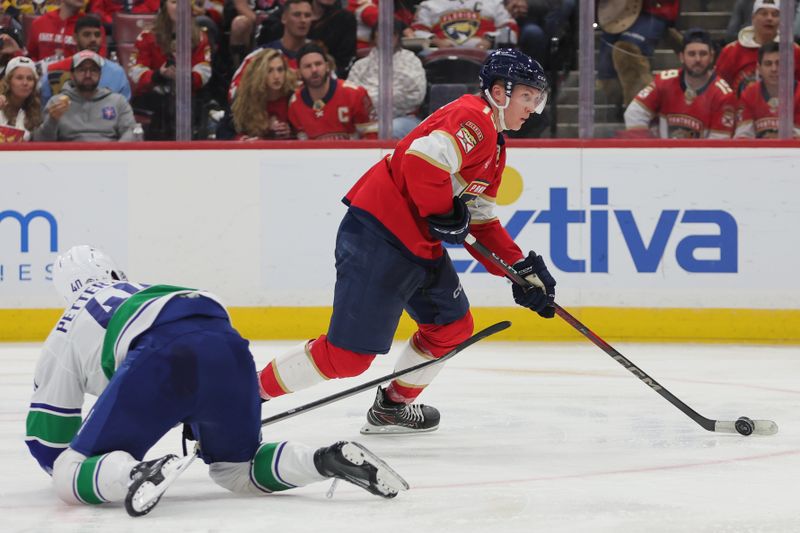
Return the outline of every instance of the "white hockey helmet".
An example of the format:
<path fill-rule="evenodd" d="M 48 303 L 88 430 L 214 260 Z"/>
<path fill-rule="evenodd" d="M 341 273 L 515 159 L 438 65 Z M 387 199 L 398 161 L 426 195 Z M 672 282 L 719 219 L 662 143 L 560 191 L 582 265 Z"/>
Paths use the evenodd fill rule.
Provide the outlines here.
<path fill-rule="evenodd" d="M 71 303 L 77 295 L 89 284 L 96 281 L 128 280 L 123 271 L 118 268 L 112 258 L 103 251 L 87 245 L 77 245 L 58 256 L 53 265 L 52 278 L 57 291 L 65 300 L 67 304 Z"/>

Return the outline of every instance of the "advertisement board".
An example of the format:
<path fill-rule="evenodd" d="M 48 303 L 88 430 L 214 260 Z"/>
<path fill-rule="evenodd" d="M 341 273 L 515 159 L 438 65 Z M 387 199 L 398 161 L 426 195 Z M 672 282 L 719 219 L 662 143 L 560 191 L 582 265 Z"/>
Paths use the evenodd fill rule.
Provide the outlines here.
<path fill-rule="evenodd" d="M 329 313 L 335 276 L 333 253 L 338 224 L 347 207 L 339 201 L 362 173 L 392 150 L 379 147 L 337 148 L 306 150 L 201 150 L 4 152 L 0 230 L 0 311 L 17 321 L 31 319 L 20 310 L 56 310 L 61 303 L 50 285 L 51 265 L 57 254 L 75 244 L 89 243 L 106 249 L 136 280 L 194 286 L 210 289 L 232 307 L 267 314 L 275 327 L 292 337 L 280 315 L 313 316 L 314 327 L 323 327 Z M 778 312 L 793 321 L 800 306 L 800 282 L 796 273 L 800 260 L 794 229 L 800 225 L 800 211 L 795 206 L 800 189 L 797 149 L 511 148 L 495 213 L 523 251 L 533 250 L 543 255 L 557 280 L 558 302 L 568 308 L 626 311 L 712 310 Z M 513 307 L 507 281 L 491 275 L 462 248 L 448 249 L 475 310 Z M 14 339 L 12 323 L 0 334 Z"/>

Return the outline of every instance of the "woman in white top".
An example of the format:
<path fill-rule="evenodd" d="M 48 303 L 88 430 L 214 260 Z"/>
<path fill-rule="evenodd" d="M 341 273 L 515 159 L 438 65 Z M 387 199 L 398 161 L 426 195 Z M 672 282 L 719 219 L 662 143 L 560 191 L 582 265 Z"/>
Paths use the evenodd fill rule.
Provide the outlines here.
<path fill-rule="evenodd" d="M 0 142 L 9 142 L 30 141 L 32 132 L 42 121 L 41 104 L 37 88 L 38 76 L 34 62 L 30 58 L 19 56 L 9 61 L 6 67 L 4 76 L 0 83 Z"/>

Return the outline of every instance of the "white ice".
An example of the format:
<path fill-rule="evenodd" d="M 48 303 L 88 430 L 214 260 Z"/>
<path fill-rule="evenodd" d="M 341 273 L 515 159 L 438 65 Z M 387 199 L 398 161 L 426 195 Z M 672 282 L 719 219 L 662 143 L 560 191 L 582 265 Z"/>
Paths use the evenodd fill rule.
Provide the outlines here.
<path fill-rule="evenodd" d="M 47 477 L 28 454 L 24 441 L 25 418 L 38 346 L 33 344 L 0 344 L 0 531 L 126 532 L 130 531 L 287 532 L 531 532 L 800 532 L 800 347 L 616 344 L 616 348 L 698 412 L 712 419 L 733 420 L 741 416 L 776 420 L 780 433 L 764 437 L 707 433 L 592 344 L 480 343 L 452 360 L 421 399 L 442 411 L 442 425 L 435 433 L 412 436 L 361 436 L 358 431 L 374 395 L 371 391 L 264 428 L 265 440 L 298 440 L 318 447 L 341 439 L 358 440 L 380 455 L 409 481 L 411 489 L 392 500 L 379 499 L 347 483 L 340 483 L 333 499 L 326 500 L 327 482 L 261 498 L 236 496 L 215 485 L 207 475 L 207 466 L 198 461 L 176 482 L 150 515 L 133 520 L 120 505 L 69 507 L 57 499 Z M 266 403 L 263 416 L 275 414 L 391 371 L 394 355 L 379 357 L 369 372 L 357 378 L 333 382 Z M 256 343 L 252 347 L 259 367 L 289 344 L 285 342 Z M 174 429 L 150 451 L 147 458 L 180 451 L 179 434 Z"/>

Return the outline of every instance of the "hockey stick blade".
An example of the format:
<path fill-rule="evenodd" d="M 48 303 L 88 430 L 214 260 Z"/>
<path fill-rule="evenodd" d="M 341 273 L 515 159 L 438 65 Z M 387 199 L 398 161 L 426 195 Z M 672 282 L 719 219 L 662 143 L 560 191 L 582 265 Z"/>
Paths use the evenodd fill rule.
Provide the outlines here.
<path fill-rule="evenodd" d="M 778 433 L 778 426 L 774 421 L 768 420 L 750 420 L 753 424 L 752 435 L 769 436 Z M 736 429 L 736 421 L 715 421 L 715 425 L 714 432 L 740 434 L 742 433 Z"/>
<path fill-rule="evenodd" d="M 501 321 L 486 328 L 476 333 L 446 354 L 439 358 L 427 361 L 405 369 L 388 374 L 357 386 L 286 411 L 261 420 L 262 427 L 274 423 L 352 396 L 402 376 L 435 364 L 439 364 L 453 357 L 479 341 L 506 329 L 512 325 L 510 321 Z"/>
<path fill-rule="evenodd" d="M 586 326 L 559 305 L 554 302 L 555 313 L 566 322 L 626 369 L 641 381 L 706 430 L 713 432 L 728 433 L 736 433 L 746 436 L 753 434 L 766 436 L 776 434 L 779 428 L 775 422 L 767 420 L 747 420 L 753 425 L 746 424 L 741 431 L 737 428 L 737 423 L 745 417 L 733 422 L 712 420 L 702 416 L 678 398 L 645 372 L 639 368 Z M 470 234 L 464 241 L 503 271 L 511 281 L 524 287 L 531 287 L 531 284 L 495 253 L 490 250 Z"/>

